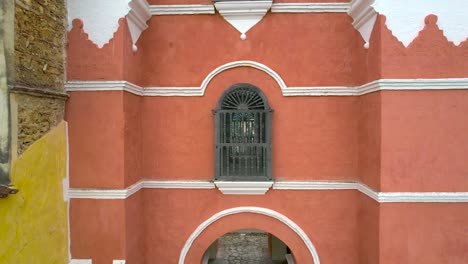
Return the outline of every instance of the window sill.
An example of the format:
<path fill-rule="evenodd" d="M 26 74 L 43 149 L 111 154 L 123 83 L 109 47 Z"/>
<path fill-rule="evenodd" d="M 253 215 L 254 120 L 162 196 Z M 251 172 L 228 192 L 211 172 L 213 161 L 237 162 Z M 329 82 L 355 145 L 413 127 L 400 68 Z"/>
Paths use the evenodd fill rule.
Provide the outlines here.
<path fill-rule="evenodd" d="M 273 185 L 273 181 L 218 181 L 213 182 L 217 188 L 224 194 L 231 195 L 264 195 Z"/>

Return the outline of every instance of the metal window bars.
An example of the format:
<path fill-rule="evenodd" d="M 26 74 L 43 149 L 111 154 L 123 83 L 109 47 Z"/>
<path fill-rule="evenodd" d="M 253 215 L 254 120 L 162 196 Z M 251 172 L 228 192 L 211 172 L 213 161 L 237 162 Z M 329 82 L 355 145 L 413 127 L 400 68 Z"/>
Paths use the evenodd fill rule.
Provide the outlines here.
<path fill-rule="evenodd" d="M 269 107 L 266 99 L 262 92 L 256 87 L 248 84 L 236 84 L 225 92 L 218 103 L 218 109 L 214 110 L 216 131 L 215 132 L 215 155 L 216 159 L 215 180 L 243 181 L 263 181 L 272 179 L 271 172 L 271 115 L 272 111 Z"/>

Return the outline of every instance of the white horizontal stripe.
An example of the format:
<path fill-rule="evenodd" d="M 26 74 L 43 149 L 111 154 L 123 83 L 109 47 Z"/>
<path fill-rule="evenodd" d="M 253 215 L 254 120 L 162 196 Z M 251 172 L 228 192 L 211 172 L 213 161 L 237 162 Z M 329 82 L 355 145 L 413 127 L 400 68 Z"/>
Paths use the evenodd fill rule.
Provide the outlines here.
<path fill-rule="evenodd" d="M 272 5 L 271 12 L 274 13 L 327 13 L 331 12 L 346 13 L 350 10 L 350 3 L 277 3 Z"/>
<path fill-rule="evenodd" d="M 149 10 L 151 15 L 184 15 L 205 14 L 215 14 L 215 9 L 213 5 L 193 4 L 195 5 L 150 5 Z"/>
<path fill-rule="evenodd" d="M 350 8 L 350 3 L 273 3 L 271 9 L 271 13 L 331 13 L 329 12 L 338 13 L 347 13 Z M 215 9 L 214 5 L 204 4 L 189 4 L 185 5 L 149 5 L 149 11 L 151 15 L 186 15 L 209 14 L 215 14 Z"/>
<path fill-rule="evenodd" d="M 358 182 L 322 181 L 278 181 L 273 184 L 273 189 L 280 190 L 297 190 L 301 191 L 308 190 L 357 190 L 380 203 L 401 202 L 427 202 L 436 203 L 443 202 L 464 203 L 468 202 L 468 192 L 376 192 L 368 186 L 362 183 Z M 143 180 L 125 189 L 69 189 L 68 194 L 71 199 L 125 199 L 143 188 L 164 189 L 215 189 L 214 183 L 210 181 L 169 181 L 147 180 Z"/>
<path fill-rule="evenodd" d="M 92 264 L 92 260 L 90 259 L 71 259 L 69 263 L 70 264 Z"/>
<path fill-rule="evenodd" d="M 384 79 L 378 80 L 359 86 L 321 86 L 299 87 L 283 87 L 282 92 L 283 96 L 359 96 L 374 92 L 391 90 L 392 91 L 436 90 L 461 90 L 468 89 L 468 78 L 450 78 L 448 79 Z M 129 82 L 123 81 L 68 81 L 65 87 L 67 92 L 84 91 L 124 91 L 141 96 L 204 96 L 204 88 L 198 87 L 153 87 L 143 88 Z"/>

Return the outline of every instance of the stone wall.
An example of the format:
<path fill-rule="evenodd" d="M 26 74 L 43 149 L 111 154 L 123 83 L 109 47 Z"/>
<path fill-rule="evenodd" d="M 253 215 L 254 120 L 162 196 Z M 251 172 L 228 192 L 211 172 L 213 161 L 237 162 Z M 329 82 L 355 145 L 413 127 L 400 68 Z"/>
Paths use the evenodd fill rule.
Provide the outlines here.
<path fill-rule="evenodd" d="M 17 154 L 21 154 L 34 142 L 40 138 L 63 119 L 64 103 L 67 97 L 64 92 L 65 72 L 65 47 L 66 25 L 66 6 L 64 0 L 16 0 L 15 10 L 15 84 L 12 90 L 12 108 L 17 119 L 12 121 L 16 134 L 12 135 Z"/>
<path fill-rule="evenodd" d="M 66 8 L 64 0 L 21 0 L 16 1 L 15 40 L 16 76 L 16 84 L 33 87 L 59 90 L 63 90 L 64 80 L 64 51 L 66 27 Z"/>

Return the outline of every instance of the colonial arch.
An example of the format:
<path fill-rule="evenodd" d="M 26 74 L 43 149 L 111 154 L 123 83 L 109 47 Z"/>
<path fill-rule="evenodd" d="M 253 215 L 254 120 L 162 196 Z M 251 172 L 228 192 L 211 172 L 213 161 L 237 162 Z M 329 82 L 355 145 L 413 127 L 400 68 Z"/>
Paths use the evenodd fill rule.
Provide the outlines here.
<path fill-rule="evenodd" d="M 262 71 L 266 73 L 270 76 L 276 81 L 282 92 L 287 89 L 286 85 L 278 73 L 277 73 L 270 68 L 263 64 L 253 61 L 244 60 L 246 61 L 236 61 L 224 64 L 215 69 L 206 76 L 202 83 L 200 87 L 202 96 L 204 94 L 207 87 L 214 77 L 222 72 L 233 68 L 240 67 L 249 67 L 257 69 Z"/>
<path fill-rule="evenodd" d="M 189 237 L 182 249 L 179 258 L 179 264 L 185 264 L 185 260 L 190 249 L 195 240 L 199 237 L 202 232 L 212 224 L 217 221 L 223 218 L 228 216 L 235 215 L 243 213 L 249 213 L 261 215 L 273 218 L 279 221 L 285 225 L 291 230 L 299 236 L 308 250 L 310 254 L 314 264 L 320 264 L 319 257 L 315 248 L 312 242 L 304 231 L 295 223 L 292 220 L 280 213 L 270 209 L 259 207 L 236 207 L 221 211 L 215 214 L 198 226 L 195 230 Z"/>

